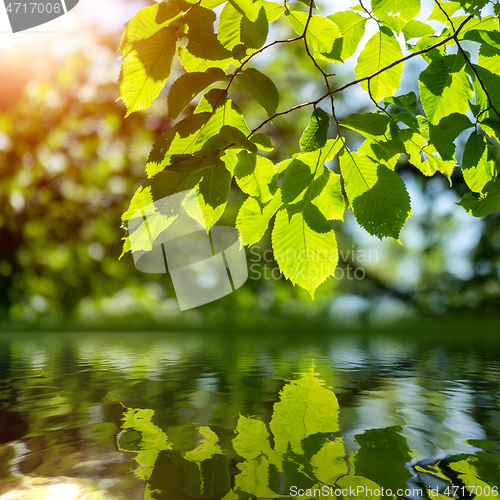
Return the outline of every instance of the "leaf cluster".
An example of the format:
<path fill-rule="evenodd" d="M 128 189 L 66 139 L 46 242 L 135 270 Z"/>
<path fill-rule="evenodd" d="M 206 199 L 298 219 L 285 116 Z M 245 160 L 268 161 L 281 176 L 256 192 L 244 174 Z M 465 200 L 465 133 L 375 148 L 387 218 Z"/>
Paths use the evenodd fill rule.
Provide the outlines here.
<path fill-rule="evenodd" d="M 120 46 L 124 58 L 120 79 L 120 97 L 129 113 L 147 109 L 167 84 L 175 57 L 186 71 L 167 87 L 168 118 L 178 121 L 154 143 L 146 168 L 148 179 L 134 196 L 124 222 L 142 207 L 168 195 L 194 188 L 199 196 L 206 228 L 216 223 L 225 211 L 233 180 L 246 197 L 235 222 L 246 246 L 259 242 L 271 225 L 274 257 L 285 277 L 314 294 L 317 287 L 333 274 L 338 262 L 337 243 L 331 221 L 343 220 L 346 201 L 360 226 L 373 236 L 399 239 L 400 231 L 411 213 L 410 198 L 397 170 L 400 162 L 405 160 L 427 177 L 440 172 L 451 179 L 457 165 L 456 139 L 468 130 L 460 168 L 469 190 L 459 204 L 473 216 L 483 216 L 500 209 L 500 191 L 494 147 L 500 138 L 500 47 L 499 20 L 487 0 L 436 1 L 427 22 L 417 19 L 421 9 L 420 0 L 372 0 L 370 8 L 361 2 L 354 8 L 330 14 L 319 11 L 313 1 L 295 5 L 265 0 L 168 0 L 140 10 L 127 25 Z M 258 69 L 255 57 L 277 46 L 282 58 L 293 44 L 300 46 L 324 85 L 324 93 L 311 100 L 280 110 L 280 92 L 270 76 Z M 296 154 L 275 164 L 267 156 L 273 147 L 267 131 L 278 118 L 308 107 L 312 109 L 309 123 L 299 140 Z M 335 108 L 335 97 L 356 84 L 365 90 L 373 103 L 374 111 L 338 118 Z M 406 62 L 417 56 L 427 64 L 420 74 L 416 91 L 397 96 Z M 237 102 L 236 81 L 264 114 L 262 123 L 250 129 Z M 352 81 L 334 86 L 330 69 L 353 57 L 359 51 Z M 346 129 L 356 132 L 364 140 L 356 152 L 349 147 L 344 136 Z M 288 30 L 289 38 L 268 40 L 276 31 Z M 374 32 L 366 43 L 361 43 L 368 23 Z M 186 110 L 201 93 L 193 111 Z M 339 166 L 336 172 L 331 168 L 334 158 Z"/>

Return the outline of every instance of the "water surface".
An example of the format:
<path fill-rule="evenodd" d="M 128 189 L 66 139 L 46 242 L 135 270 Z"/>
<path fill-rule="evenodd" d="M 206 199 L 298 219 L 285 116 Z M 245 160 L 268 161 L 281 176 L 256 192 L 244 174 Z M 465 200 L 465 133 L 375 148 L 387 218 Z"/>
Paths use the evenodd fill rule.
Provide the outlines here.
<path fill-rule="evenodd" d="M 330 335 L 323 338 L 251 335 L 111 333 L 37 333 L 0 334 L 0 498 L 46 498 L 84 498 L 135 499 L 209 499 L 286 498 L 301 493 L 307 498 L 365 498 L 459 498 L 495 498 L 500 481 L 500 347 L 495 343 L 419 341 L 402 337 Z"/>

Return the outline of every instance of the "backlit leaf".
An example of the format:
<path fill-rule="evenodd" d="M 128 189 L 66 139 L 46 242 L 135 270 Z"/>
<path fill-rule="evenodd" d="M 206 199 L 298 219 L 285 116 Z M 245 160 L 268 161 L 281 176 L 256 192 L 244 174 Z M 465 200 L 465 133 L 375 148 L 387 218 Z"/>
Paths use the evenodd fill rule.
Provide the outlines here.
<path fill-rule="evenodd" d="M 270 191 L 270 183 L 276 173 L 275 167 L 272 161 L 264 157 L 250 153 L 246 151 L 242 151 L 237 154 L 237 162 L 234 168 L 234 173 L 238 185 L 243 192 L 257 199 L 262 203 L 266 203 L 272 199 L 273 195 Z"/>
<path fill-rule="evenodd" d="M 120 92 L 120 99 L 124 102 L 127 109 L 127 116 L 136 111 L 147 109 L 158 96 L 164 86 L 169 75 L 177 41 L 177 28 L 167 26 L 146 39 L 139 41 L 134 49 L 130 51 L 124 60 L 120 74 L 119 86 Z"/>
<path fill-rule="evenodd" d="M 403 181 L 398 174 L 390 170 L 385 165 L 378 164 L 367 156 L 343 150 L 340 156 L 341 171 L 344 179 L 344 187 L 357 221 L 363 227 L 371 234 L 380 238 L 388 236 L 398 239 L 400 231 L 404 223 L 410 215 L 410 200 Z"/>
<path fill-rule="evenodd" d="M 398 42 L 391 31 L 385 28 L 381 28 L 367 43 L 360 54 L 355 69 L 355 74 L 357 79 L 368 77 L 385 68 L 397 60 L 401 59 L 403 55 Z M 370 83 L 365 80 L 360 83 L 361 87 L 366 90 L 370 89 L 371 94 L 374 100 L 378 102 L 389 96 L 393 96 L 399 87 L 403 69 L 403 64 L 399 64 L 370 79 Z"/>
<path fill-rule="evenodd" d="M 367 18 L 363 17 L 357 13 L 352 11 L 346 11 L 333 14 L 327 17 L 339 27 L 342 37 L 335 39 L 331 50 L 327 53 L 320 53 L 319 57 L 336 62 L 346 61 L 355 53 L 364 34 Z"/>
<path fill-rule="evenodd" d="M 227 2 L 221 12 L 217 32 L 217 36 L 219 40 L 224 46 L 226 49 L 231 50 L 241 42 L 241 22 L 243 15 L 229 2 Z"/>
<path fill-rule="evenodd" d="M 236 227 L 240 232 L 244 244 L 248 246 L 256 243 L 262 239 L 269 225 L 271 219 L 282 205 L 281 194 L 280 190 L 278 190 L 271 201 L 262 207 L 256 199 L 251 197 L 247 198 L 239 210 L 236 223 Z"/>
<path fill-rule="evenodd" d="M 169 91 L 167 100 L 168 104 L 168 114 L 171 119 L 176 119 L 179 115 L 198 93 L 214 82 L 222 80 L 226 74 L 219 68 L 210 68 L 204 72 L 196 72 L 183 74 L 173 83 Z"/>
<path fill-rule="evenodd" d="M 466 193 L 458 204 L 464 208 L 469 214 L 478 217 L 484 216 L 500 210 L 500 182 L 496 181 L 491 181 L 484 186 L 481 195 L 476 195 L 472 193 Z"/>
<path fill-rule="evenodd" d="M 269 116 L 274 115 L 279 104 L 279 96 L 277 88 L 270 78 L 254 68 L 248 68 L 238 73 L 237 77 L 240 82 L 248 93 L 263 107 Z"/>
<path fill-rule="evenodd" d="M 187 33 L 189 42 L 186 48 L 188 52 L 197 57 L 212 60 L 221 60 L 229 58 L 231 54 L 219 41 L 214 31 L 214 23 L 216 19 L 215 13 L 211 10 L 204 8 L 199 5 L 193 5 L 189 11 L 185 14 L 184 19 L 188 27 Z"/>
<path fill-rule="evenodd" d="M 252 22 L 256 21 L 259 15 L 260 10 L 262 3 L 258 0 L 229 0 L 232 5 L 240 12 Z"/>
<path fill-rule="evenodd" d="M 466 63 L 463 57 L 460 55 L 450 55 L 437 58 L 432 61 L 428 68 L 421 72 L 419 79 L 419 86 L 420 94 L 423 106 L 430 123 L 436 125 L 444 117 L 454 113 L 465 114 L 469 107 L 469 103 L 472 99 L 472 87 L 470 83 L 464 67 Z"/>
<path fill-rule="evenodd" d="M 485 137 L 474 131 L 470 136 L 465 146 L 461 166 L 464 179 L 471 191 L 477 192 L 481 192 L 485 185 L 496 178 L 497 172 L 497 163 L 493 154 L 488 148 L 488 143 Z"/>
<path fill-rule="evenodd" d="M 253 22 L 246 17 L 242 17 L 241 22 L 241 28 L 240 39 L 243 44 L 248 47 L 258 49 L 262 47 L 265 43 L 268 35 L 269 25 L 265 8 L 261 7 L 257 19 Z"/>
<path fill-rule="evenodd" d="M 273 253 L 281 271 L 287 279 L 307 290 L 314 296 L 314 292 L 318 286 L 334 273 L 338 260 L 338 251 L 334 232 L 327 220 L 315 205 L 309 204 L 303 211 L 294 213 L 290 212 L 286 209 L 278 210 L 272 234 Z"/>
<path fill-rule="evenodd" d="M 373 14 L 384 22 L 392 29 L 399 32 L 407 22 L 413 19 L 420 12 L 420 0 L 372 0 L 372 6 Z"/>
<path fill-rule="evenodd" d="M 384 100 L 385 103 L 389 103 L 407 110 L 410 111 L 417 111 L 417 98 L 415 92 L 410 92 L 400 96 L 386 97 Z"/>
<path fill-rule="evenodd" d="M 342 37 L 342 34 L 338 26 L 330 19 L 317 15 L 313 15 L 307 27 L 306 40 L 307 44 L 317 52 L 328 53 L 332 50 L 333 46 L 334 40 Z M 298 35 L 302 35 L 305 29 L 308 17 L 308 14 L 304 12 L 290 12 L 287 18 L 291 25 Z"/>
<path fill-rule="evenodd" d="M 308 126 L 302 135 L 300 142 L 300 147 L 302 152 L 314 151 L 315 150 L 324 147 L 326 143 L 329 125 L 330 116 L 321 108 L 316 108 L 313 112 Z"/>
<path fill-rule="evenodd" d="M 453 142 L 458 136 L 462 132 L 467 129 L 474 126 L 472 122 L 464 115 L 456 113 L 453 113 L 441 119 L 437 125 L 430 125 L 429 129 L 431 141 L 443 160 L 453 160 L 454 156 L 455 146 Z"/>

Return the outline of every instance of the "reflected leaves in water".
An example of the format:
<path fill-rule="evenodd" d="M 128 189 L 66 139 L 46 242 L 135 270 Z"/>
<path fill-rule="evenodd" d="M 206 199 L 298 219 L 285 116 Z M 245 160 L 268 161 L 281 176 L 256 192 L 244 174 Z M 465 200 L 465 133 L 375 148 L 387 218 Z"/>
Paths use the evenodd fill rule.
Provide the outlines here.
<path fill-rule="evenodd" d="M 402 427 L 396 426 L 383 428 L 365 430 L 363 434 L 356 436 L 356 443 L 361 447 L 354 456 L 353 462 L 356 473 L 370 478 L 386 489 L 407 489 L 407 481 L 413 476 L 405 466 L 416 454 L 409 447 L 405 438 L 401 435 Z"/>
<path fill-rule="evenodd" d="M 379 496 L 381 488 L 395 492 L 398 488 L 407 489 L 412 479 L 418 479 L 424 493 L 439 485 L 441 492 L 448 486 L 492 486 L 494 479 L 500 477 L 500 457 L 481 451 L 477 456 L 462 454 L 436 464 L 414 465 L 412 474 L 409 463 L 416 455 L 402 434 L 402 428 L 397 426 L 367 430 L 354 437 L 359 449 L 349 458 L 339 431 L 339 405 L 335 392 L 326 388 L 312 368 L 284 386 L 280 392 L 279 399 L 274 405 L 269 425 L 255 417 L 240 415 L 230 445 L 222 447 L 215 431 L 207 426 L 197 427 L 199 438 L 196 448 L 186 451 L 176 449 L 163 430 L 153 422 L 154 409 L 127 409 L 117 443 L 121 451 L 136 452 L 137 475 L 147 482 L 145 499 L 213 499 L 234 500 L 289 497 L 292 486 L 298 489 L 310 490 L 310 494 L 298 498 L 321 498 L 322 487 L 357 490 L 359 495 L 343 495 L 344 500 L 376 500 L 384 497 Z M 430 497 L 436 499 L 449 498 L 439 494 Z M 478 499 L 494 497 L 476 495 Z"/>
<path fill-rule="evenodd" d="M 324 387 L 322 382 L 312 370 L 302 374 L 300 378 L 285 385 L 280 393 L 280 400 L 274 404 L 272 417 L 268 425 L 257 418 L 240 415 L 232 442 L 236 464 L 232 467 L 228 456 L 223 454 L 218 443 L 218 437 L 210 427 L 199 427 L 200 441 L 196 448 L 183 454 L 173 449 L 165 433 L 152 422 L 153 410 L 127 409 L 124 417 L 123 430 L 118 442 L 121 451 L 135 451 L 138 465 L 136 473 L 148 482 L 146 498 L 209 498 L 231 500 L 259 497 L 275 498 L 281 495 L 289 495 L 290 487 L 317 489 L 325 485 L 345 487 L 362 485 L 377 488 L 376 483 L 358 475 L 349 475 L 342 438 L 333 436 L 339 429 L 339 405 L 334 392 Z M 137 443 L 137 431 L 143 438 Z"/>

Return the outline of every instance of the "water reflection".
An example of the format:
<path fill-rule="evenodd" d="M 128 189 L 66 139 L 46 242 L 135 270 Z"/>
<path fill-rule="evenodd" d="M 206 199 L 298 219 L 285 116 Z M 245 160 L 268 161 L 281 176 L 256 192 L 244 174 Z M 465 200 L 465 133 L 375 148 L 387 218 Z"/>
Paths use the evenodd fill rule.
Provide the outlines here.
<path fill-rule="evenodd" d="M 494 498 L 500 472 L 499 358 L 497 349 L 434 347 L 377 338 L 368 341 L 351 337 L 282 346 L 270 338 L 263 342 L 247 338 L 128 336 L 59 336 L 37 335 L 4 337 L 0 344 L 0 499 L 19 498 L 51 477 L 48 487 L 86 487 L 88 491 L 101 492 L 105 498 L 212 499 L 281 498 L 303 490 L 304 498 L 321 498 L 325 487 L 355 487 L 401 491 L 400 498 L 428 498 L 431 487 L 446 495 L 454 485 L 457 498 Z M 380 494 L 361 492 L 343 498 L 378 498 Z"/>

